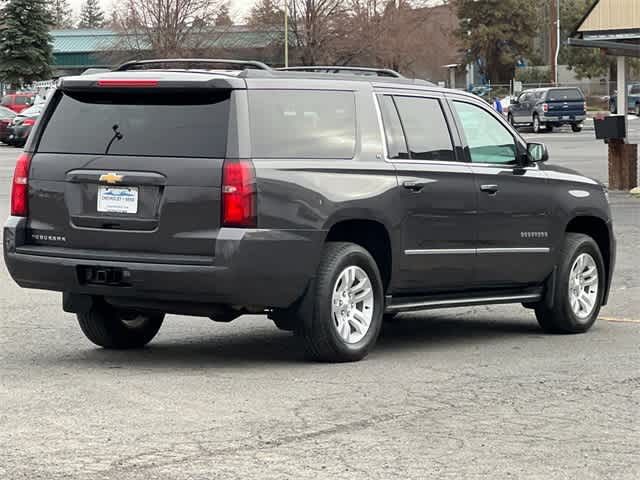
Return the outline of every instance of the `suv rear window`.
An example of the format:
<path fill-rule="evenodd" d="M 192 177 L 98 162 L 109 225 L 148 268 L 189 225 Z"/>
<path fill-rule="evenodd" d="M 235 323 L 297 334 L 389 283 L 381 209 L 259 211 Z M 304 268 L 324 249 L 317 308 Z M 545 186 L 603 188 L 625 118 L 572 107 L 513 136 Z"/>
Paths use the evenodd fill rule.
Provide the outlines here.
<path fill-rule="evenodd" d="M 571 88 L 569 89 L 553 89 L 548 91 L 547 98 L 548 101 L 582 101 L 584 98 L 582 93 L 579 89 Z"/>
<path fill-rule="evenodd" d="M 356 140 L 355 100 L 353 92 L 294 90 L 254 90 L 248 92 L 252 147 L 252 156 L 256 158 L 332 158 L 349 159 L 354 156 Z"/>
<path fill-rule="evenodd" d="M 182 92 L 117 93 L 109 92 L 63 94 L 59 99 L 52 116 L 47 123 L 38 148 L 39 152 L 54 153 L 147 156 L 225 158 L 229 115 L 229 92 L 194 93 Z"/>

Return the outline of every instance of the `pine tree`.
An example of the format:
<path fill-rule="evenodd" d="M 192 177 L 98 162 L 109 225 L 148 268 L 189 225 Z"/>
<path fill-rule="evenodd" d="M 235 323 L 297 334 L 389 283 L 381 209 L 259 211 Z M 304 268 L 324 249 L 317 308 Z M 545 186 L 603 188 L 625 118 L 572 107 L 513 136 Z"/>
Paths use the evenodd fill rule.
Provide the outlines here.
<path fill-rule="evenodd" d="M 0 23 L 4 26 L 0 31 L 0 79 L 9 83 L 15 88 L 34 81 L 49 79 L 51 75 L 51 70 L 50 66 L 53 62 L 51 39 L 49 29 L 52 23 L 51 16 L 46 4 L 48 0 L 8 0 L 0 12 Z"/>
<path fill-rule="evenodd" d="M 258 0 L 253 6 L 247 19 L 248 24 L 254 27 L 262 28 L 267 27 L 279 26 L 283 24 L 284 12 L 276 0 Z"/>
<path fill-rule="evenodd" d="M 68 0 L 50 0 L 50 4 L 49 8 L 52 19 L 52 24 L 54 28 L 63 29 L 71 28 L 73 25 L 72 12 Z"/>
<path fill-rule="evenodd" d="M 507 82 L 514 77 L 516 63 L 519 59 L 528 57 L 532 53 L 533 40 L 538 31 L 539 4 L 530 0 L 509 0 L 491 1 L 457 0 L 455 3 L 459 20 L 458 37 L 469 62 L 474 62 L 478 59 L 482 59 L 481 72 L 494 83 Z"/>
<path fill-rule="evenodd" d="M 77 28 L 92 28 L 92 29 L 104 27 L 104 14 L 101 8 L 98 0 L 85 0 L 81 7 L 80 14 L 80 20 Z"/>
<path fill-rule="evenodd" d="M 229 11 L 229 7 L 228 3 L 223 3 L 219 8 L 214 21 L 215 25 L 218 26 L 225 27 L 233 25 L 233 22 L 230 16 Z"/>

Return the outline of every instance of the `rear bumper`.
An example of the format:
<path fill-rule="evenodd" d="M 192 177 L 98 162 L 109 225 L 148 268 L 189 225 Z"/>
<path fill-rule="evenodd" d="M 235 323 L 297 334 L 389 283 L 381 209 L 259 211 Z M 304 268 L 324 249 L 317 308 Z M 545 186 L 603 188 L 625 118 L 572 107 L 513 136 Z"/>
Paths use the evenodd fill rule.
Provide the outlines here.
<path fill-rule="evenodd" d="M 586 118 L 586 114 L 581 114 L 577 115 L 573 114 L 561 115 L 550 115 L 546 114 L 548 115 L 544 115 L 540 118 L 541 122 L 550 123 L 560 124 L 579 123 L 583 122 Z"/>
<path fill-rule="evenodd" d="M 161 263 L 161 256 L 155 256 L 153 261 L 131 261 L 132 252 L 126 252 L 127 261 L 106 259 L 98 251 L 93 259 L 85 254 L 80 258 L 50 255 L 51 249 L 31 246 L 21 249 L 25 236 L 23 218 L 10 217 L 4 228 L 4 258 L 12 278 L 22 287 L 59 291 L 76 294 L 153 300 L 246 306 L 283 307 L 289 306 L 302 295 L 309 281 L 316 271 L 324 235 L 321 231 L 294 230 L 220 229 L 216 242 L 215 254 L 210 264 L 189 264 L 172 262 L 176 255 L 167 256 L 169 261 Z M 80 272 L 84 266 L 126 270 L 126 285 L 102 285 L 84 282 Z"/>

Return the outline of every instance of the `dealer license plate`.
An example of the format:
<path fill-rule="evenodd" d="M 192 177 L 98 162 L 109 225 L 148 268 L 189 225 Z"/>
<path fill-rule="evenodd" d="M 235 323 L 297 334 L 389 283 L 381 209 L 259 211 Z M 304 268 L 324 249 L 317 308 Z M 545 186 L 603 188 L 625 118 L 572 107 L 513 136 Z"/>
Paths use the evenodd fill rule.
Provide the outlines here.
<path fill-rule="evenodd" d="M 118 187 L 98 186 L 97 208 L 97 212 L 136 214 L 138 210 L 138 187 Z"/>

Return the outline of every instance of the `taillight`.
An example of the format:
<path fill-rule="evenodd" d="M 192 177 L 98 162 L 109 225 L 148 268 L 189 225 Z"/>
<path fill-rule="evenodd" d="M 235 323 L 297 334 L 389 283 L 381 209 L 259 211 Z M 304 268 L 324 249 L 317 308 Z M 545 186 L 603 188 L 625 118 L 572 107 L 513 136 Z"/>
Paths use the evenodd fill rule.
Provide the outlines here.
<path fill-rule="evenodd" d="M 544 103 L 543 106 L 543 110 L 546 114 L 547 111 L 548 113 L 549 107 L 547 103 Z"/>
<path fill-rule="evenodd" d="M 222 225 L 226 227 L 239 227 L 252 228 L 257 226 L 257 193 L 255 171 L 251 160 L 234 160 L 226 159 L 223 166 L 222 187 Z"/>
<path fill-rule="evenodd" d="M 31 154 L 26 153 L 22 153 L 17 160 L 14 172 L 11 196 L 11 215 L 26 217 L 28 213 L 28 178 L 31 159 Z"/>
<path fill-rule="evenodd" d="M 158 80 L 152 79 L 101 79 L 97 83 L 99 87 L 114 87 L 127 88 L 150 87 L 154 87 L 158 86 Z"/>
<path fill-rule="evenodd" d="M 24 126 L 33 126 L 36 122 L 36 120 L 31 118 L 28 118 L 24 120 L 22 124 Z"/>

